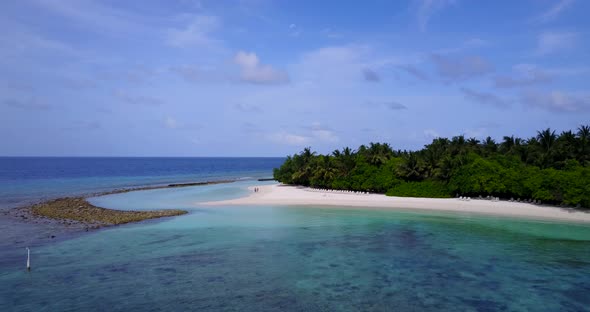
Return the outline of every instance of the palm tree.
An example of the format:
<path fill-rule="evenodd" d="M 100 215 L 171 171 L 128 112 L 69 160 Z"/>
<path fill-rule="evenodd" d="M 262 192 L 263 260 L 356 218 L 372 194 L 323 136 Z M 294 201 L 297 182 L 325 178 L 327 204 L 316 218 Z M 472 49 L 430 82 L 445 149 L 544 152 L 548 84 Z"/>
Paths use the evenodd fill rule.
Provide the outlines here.
<path fill-rule="evenodd" d="M 584 165 L 585 165 L 585 162 L 590 161 L 590 126 L 586 125 L 587 126 L 579 126 L 577 133 L 577 137 L 579 141 L 578 152 L 578 161 Z"/>
<path fill-rule="evenodd" d="M 332 158 L 326 155 L 322 155 L 313 159 L 315 160 L 313 165 L 314 171 L 310 181 L 312 186 L 317 187 L 330 187 L 332 183 L 338 172 L 333 163 Z"/>
<path fill-rule="evenodd" d="M 578 147 L 578 140 L 572 131 L 563 131 L 557 139 L 556 143 L 557 149 L 556 147 L 557 160 L 562 163 L 567 160 L 576 158 L 576 154 Z"/>
<path fill-rule="evenodd" d="M 365 153 L 367 151 L 367 147 L 363 144 L 364 145 L 360 145 L 357 151 L 357 154 L 361 154 L 361 155 Z"/>
<path fill-rule="evenodd" d="M 433 140 L 431 144 L 425 146 L 425 148 L 422 152 L 422 157 L 423 155 L 425 173 L 427 177 L 436 177 L 440 175 L 440 171 L 439 169 L 441 160 L 446 151 L 446 148 L 448 144 L 448 139 L 442 139 L 438 138 Z"/>
<path fill-rule="evenodd" d="M 541 162 L 543 167 L 548 167 L 552 160 L 553 152 L 556 140 L 557 140 L 557 136 L 554 131 L 549 128 L 545 130 L 539 131 L 537 133 L 537 137 L 542 154 Z"/>
<path fill-rule="evenodd" d="M 354 153 L 353 152 L 349 147 L 345 147 L 342 152 L 342 153 L 346 158 L 346 156 L 350 156 Z"/>
<path fill-rule="evenodd" d="M 448 155 L 444 157 L 443 157 L 440 162 L 440 167 L 438 175 L 440 179 L 444 180 L 448 182 L 452 175 L 452 173 L 454 169 L 454 162 L 452 157 Z"/>
<path fill-rule="evenodd" d="M 496 152 L 497 150 L 497 145 L 495 141 L 489 135 L 485 140 L 483 144 L 484 150 L 486 154 L 486 155 L 490 155 Z"/>
<path fill-rule="evenodd" d="M 466 148 L 466 141 L 464 135 L 459 135 L 461 136 L 454 136 L 450 142 L 450 147 L 449 149 L 452 155 L 465 154 L 467 153 Z"/>
<path fill-rule="evenodd" d="M 337 167 L 339 168 L 340 174 L 342 176 L 348 176 L 355 166 L 355 157 L 354 153 L 349 147 L 345 147 L 339 155 Z"/>
<path fill-rule="evenodd" d="M 536 137 L 532 137 L 525 141 L 524 148 L 522 149 L 521 158 L 525 163 L 535 165 L 540 165 L 541 151 L 540 144 Z"/>
<path fill-rule="evenodd" d="M 400 165 L 398 169 L 401 176 L 410 181 L 416 181 L 422 179 L 422 166 L 419 158 L 416 152 L 410 152 L 405 158 L 403 162 Z"/>
<path fill-rule="evenodd" d="M 390 146 L 386 143 L 382 144 L 378 143 L 373 143 L 371 142 L 366 152 L 367 161 L 371 164 L 378 166 L 380 166 L 388 161 L 392 157 L 393 152 Z"/>
<path fill-rule="evenodd" d="M 505 136 L 503 137 L 503 141 L 500 145 L 500 151 L 505 154 L 509 154 L 512 153 L 516 144 L 516 140 L 515 140 L 514 136 Z"/>
<path fill-rule="evenodd" d="M 540 131 L 537 132 L 537 138 L 544 153 L 549 153 L 553 148 L 554 147 L 557 136 L 554 131 L 550 131 L 552 130 L 548 127 L 546 130 Z"/>
<path fill-rule="evenodd" d="M 480 154 L 480 140 L 479 140 L 475 138 L 471 138 L 467 139 L 466 143 L 469 149 L 477 153 L 478 154 Z"/>
<path fill-rule="evenodd" d="M 311 149 L 311 147 L 305 147 L 303 151 L 302 150 L 301 155 L 304 159 L 305 160 L 309 161 L 311 158 L 317 154 L 316 152 L 312 152 Z"/>
<path fill-rule="evenodd" d="M 586 125 L 587 126 L 582 126 L 578 127 L 578 131 L 577 134 L 578 138 L 583 139 L 581 140 L 589 141 L 590 139 L 590 126 Z"/>
<path fill-rule="evenodd" d="M 316 152 L 312 152 L 310 147 L 306 147 L 299 155 L 295 154 L 292 158 L 295 166 L 295 169 L 292 176 L 293 183 L 308 186 L 310 181 L 309 180 L 313 172 L 312 165 L 312 161 L 316 155 Z"/>

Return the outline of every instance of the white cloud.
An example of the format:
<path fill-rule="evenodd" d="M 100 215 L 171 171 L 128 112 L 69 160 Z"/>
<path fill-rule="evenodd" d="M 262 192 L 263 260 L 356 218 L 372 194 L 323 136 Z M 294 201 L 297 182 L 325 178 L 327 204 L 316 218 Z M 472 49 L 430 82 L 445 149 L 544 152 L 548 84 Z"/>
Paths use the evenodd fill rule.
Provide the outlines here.
<path fill-rule="evenodd" d="M 417 18 L 419 26 L 422 31 L 425 31 L 431 18 L 437 13 L 447 7 L 456 3 L 456 0 L 419 0 L 418 2 Z"/>
<path fill-rule="evenodd" d="M 168 71 L 178 76 L 187 82 L 192 83 L 215 83 L 228 81 L 230 77 L 229 73 L 226 72 L 216 66 L 209 66 L 187 65 L 176 65 L 168 68 Z"/>
<path fill-rule="evenodd" d="M 193 17 L 185 27 L 180 29 L 170 29 L 167 34 L 167 44 L 178 47 L 195 46 L 201 46 L 210 47 L 221 44 L 219 41 L 211 37 L 211 33 L 220 27 L 220 21 L 216 16 L 204 15 L 198 15 Z"/>
<path fill-rule="evenodd" d="M 424 136 L 427 138 L 432 138 L 430 139 L 439 138 L 440 136 L 440 135 L 436 130 L 430 129 L 425 129 L 423 132 Z"/>
<path fill-rule="evenodd" d="M 31 63 L 30 56 L 42 58 L 50 56 L 65 60 L 69 63 L 74 59 L 78 60 L 83 57 L 88 57 L 88 54 L 67 42 L 51 38 L 35 29 L 20 23 L 8 21 L 2 21 L 1 25 L 4 30 L 0 36 L 0 63 L 13 64 L 16 59 L 26 58 L 27 63 Z"/>
<path fill-rule="evenodd" d="M 560 0 L 551 7 L 546 11 L 540 15 L 535 18 L 533 21 L 545 23 L 543 22 L 548 22 L 555 19 L 564 11 L 571 6 L 574 2 L 574 0 Z"/>
<path fill-rule="evenodd" d="M 157 106 L 163 104 L 162 100 L 150 96 L 138 95 L 132 95 L 124 91 L 120 90 L 116 90 L 114 93 L 115 97 L 124 102 L 131 104 L 140 105 Z"/>
<path fill-rule="evenodd" d="M 339 139 L 332 130 L 322 127 L 320 123 L 316 122 L 314 123 L 313 123 L 310 129 L 311 131 L 311 136 L 312 140 L 324 142 L 337 142 Z"/>
<path fill-rule="evenodd" d="M 240 79 L 244 82 L 259 84 L 273 84 L 288 83 L 289 78 L 286 72 L 275 69 L 272 66 L 260 64 L 257 54 L 240 51 L 234 56 L 234 61 L 240 68 Z"/>
<path fill-rule="evenodd" d="M 70 123 L 69 123 L 65 126 L 60 128 L 60 130 L 71 131 L 93 130 L 97 130 L 102 128 L 102 125 L 97 121 L 75 121 Z"/>
<path fill-rule="evenodd" d="M 170 116 L 166 116 L 163 120 L 162 123 L 164 127 L 168 129 L 189 130 L 198 130 L 202 128 L 202 126 L 198 124 L 189 124 L 179 121 L 175 118 Z"/>
<path fill-rule="evenodd" d="M 461 88 L 461 91 L 468 100 L 475 101 L 482 104 L 494 106 L 500 108 L 507 108 L 510 104 L 508 101 L 504 100 L 498 96 L 491 93 L 485 92 L 476 91 L 468 88 Z"/>
<path fill-rule="evenodd" d="M 194 138 L 189 138 L 189 140 L 192 144 L 199 145 L 203 143 L 203 140 L 199 137 L 192 137 Z"/>
<path fill-rule="evenodd" d="M 330 46 L 321 48 L 304 54 L 298 62 L 294 64 L 291 72 L 300 80 L 324 85 L 332 83 L 337 84 L 352 82 L 356 83 L 363 77 L 358 75 L 363 72 L 366 68 L 375 68 L 380 66 L 368 63 L 370 49 L 366 46 L 350 45 L 351 46 Z"/>
<path fill-rule="evenodd" d="M 478 47 L 485 46 L 490 44 L 489 42 L 483 39 L 479 38 L 472 38 L 465 41 L 464 44 L 465 47 Z"/>
<path fill-rule="evenodd" d="M 479 48 L 492 44 L 488 41 L 480 38 L 475 37 L 466 40 L 453 47 L 447 48 L 439 49 L 434 52 L 437 54 L 443 54 L 456 53 Z"/>
<path fill-rule="evenodd" d="M 501 88 L 508 88 L 528 86 L 538 84 L 550 82 L 553 78 L 551 74 L 533 64 L 520 64 L 513 66 L 513 74 L 509 76 L 498 76 L 494 78 L 494 82 L 496 87 Z"/>
<path fill-rule="evenodd" d="M 314 130 L 313 133 L 314 137 L 321 141 L 333 142 L 337 142 L 338 141 L 338 137 L 334 135 L 334 133 L 332 131 L 323 129 L 317 129 L 319 130 Z"/>
<path fill-rule="evenodd" d="M 535 107 L 556 112 L 578 112 L 590 110 L 590 96 L 587 94 L 574 94 L 557 91 L 546 92 L 538 91 L 530 91 L 523 94 L 521 98 L 522 103 L 531 107 Z"/>
<path fill-rule="evenodd" d="M 142 13 L 121 6 L 116 3 L 108 4 L 104 1 L 90 0 L 68 1 L 36 0 L 31 2 L 43 10 L 73 21 L 74 27 L 92 31 L 96 33 L 132 39 L 137 37 L 162 38 L 165 43 L 172 46 L 179 47 L 194 45 L 212 48 L 218 48 L 222 46 L 221 41 L 211 37 L 211 33 L 218 29 L 221 24 L 218 17 L 204 14 L 198 15 L 180 13 L 173 15 L 149 14 L 150 10 L 142 10 Z M 184 22 L 182 26 L 170 27 L 170 22 Z"/>
<path fill-rule="evenodd" d="M 572 49 L 576 44 L 578 37 L 577 33 L 569 32 L 544 32 L 538 36 L 537 41 L 537 45 L 536 54 L 541 56 Z"/>
<path fill-rule="evenodd" d="M 438 73 L 446 82 L 452 82 L 461 81 L 485 75 L 493 71 L 494 69 L 492 65 L 486 60 L 478 56 L 471 56 L 459 58 L 453 58 L 440 55 L 434 54 L 432 58 Z"/>
<path fill-rule="evenodd" d="M 305 127 L 303 133 L 293 133 L 282 131 L 268 135 L 267 137 L 270 141 L 281 144 L 300 146 L 313 143 L 331 143 L 338 142 L 339 138 L 334 131 L 328 128 L 324 127 L 318 122 L 314 122 L 310 127 Z"/>
<path fill-rule="evenodd" d="M 324 28 L 320 33 L 325 36 L 332 39 L 342 38 L 343 36 L 343 35 L 337 32 L 336 32 L 330 28 Z"/>
<path fill-rule="evenodd" d="M 261 108 L 255 105 L 251 105 L 240 103 L 238 103 L 233 106 L 233 107 L 237 110 L 241 112 L 252 113 L 258 113 L 262 112 Z"/>
<path fill-rule="evenodd" d="M 284 131 L 281 132 L 272 134 L 268 136 L 269 140 L 279 144 L 294 145 L 299 146 L 304 145 L 310 143 L 310 138 L 305 136 L 283 132 Z"/>
<path fill-rule="evenodd" d="M 292 37 L 298 37 L 301 33 L 301 31 L 299 27 L 298 28 L 296 24 L 290 24 L 289 27 L 289 35 Z"/>
<path fill-rule="evenodd" d="M 51 106 L 45 103 L 40 102 L 35 98 L 31 98 L 29 99 L 6 99 L 0 102 L 3 104 L 3 105 L 16 108 L 27 110 L 47 110 L 51 109 Z"/>
<path fill-rule="evenodd" d="M 349 63 L 357 61 L 361 56 L 363 54 L 367 52 L 368 48 L 364 46 L 356 46 L 331 46 L 318 49 L 304 55 L 304 61 L 311 63 L 327 62 L 334 63 L 340 63 L 347 62 Z"/>
<path fill-rule="evenodd" d="M 170 129 L 174 129 L 178 128 L 178 121 L 172 117 L 168 116 L 164 119 L 164 125 L 165 127 Z"/>
<path fill-rule="evenodd" d="M 211 83 L 233 81 L 240 81 L 255 84 L 275 84 L 288 83 L 290 79 L 287 73 L 282 70 L 276 69 L 270 65 L 262 64 L 255 53 L 240 51 L 233 56 L 232 63 L 236 65 L 239 72 L 236 75 L 236 67 L 231 67 L 223 66 L 216 64 L 204 66 L 194 65 L 178 65 L 169 67 L 168 71 L 180 77 L 187 82 L 196 83 L 207 82 Z"/>
<path fill-rule="evenodd" d="M 469 138 L 474 138 L 483 137 L 487 134 L 487 130 L 485 127 L 481 127 L 479 128 L 471 129 L 467 129 L 464 131 L 464 135 Z"/>
<path fill-rule="evenodd" d="M 367 104 L 369 105 L 376 106 L 380 106 L 387 109 L 392 110 L 406 110 L 407 106 L 403 104 L 396 101 L 368 101 Z"/>
<path fill-rule="evenodd" d="M 256 67 L 259 65 L 259 61 L 257 55 L 254 53 L 249 53 L 241 51 L 239 51 L 236 55 L 234 59 L 235 62 L 240 66 L 245 68 L 249 68 Z"/>
<path fill-rule="evenodd" d="M 151 26 L 151 20 L 145 16 L 138 15 L 128 10 L 124 10 L 108 5 L 101 1 L 88 0 L 78 1 L 65 1 L 38 0 L 30 2 L 46 11 L 54 13 L 75 21 L 74 26 L 89 29 L 99 33 L 112 35 L 149 34 L 153 34 L 157 28 Z"/>

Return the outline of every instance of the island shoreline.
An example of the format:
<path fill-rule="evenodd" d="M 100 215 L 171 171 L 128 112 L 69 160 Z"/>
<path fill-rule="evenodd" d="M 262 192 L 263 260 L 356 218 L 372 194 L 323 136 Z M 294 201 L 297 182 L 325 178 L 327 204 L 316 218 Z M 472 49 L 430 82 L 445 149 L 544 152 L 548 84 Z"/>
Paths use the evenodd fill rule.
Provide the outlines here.
<path fill-rule="evenodd" d="M 561 208 L 552 206 L 513 202 L 472 199 L 468 201 L 455 198 L 427 198 L 386 196 L 382 194 L 362 194 L 358 193 L 311 189 L 306 187 L 278 184 L 249 187 L 252 191 L 256 187 L 259 192 L 252 192 L 249 196 L 230 200 L 206 202 L 197 204 L 209 206 L 232 205 L 294 206 L 335 208 L 384 210 L 429 213 L 434 212 L 438 213 L 503 217 L 543 221 L 552 221 L 582 224 L 590 224 L 590 213 L 578 210 Z"/>

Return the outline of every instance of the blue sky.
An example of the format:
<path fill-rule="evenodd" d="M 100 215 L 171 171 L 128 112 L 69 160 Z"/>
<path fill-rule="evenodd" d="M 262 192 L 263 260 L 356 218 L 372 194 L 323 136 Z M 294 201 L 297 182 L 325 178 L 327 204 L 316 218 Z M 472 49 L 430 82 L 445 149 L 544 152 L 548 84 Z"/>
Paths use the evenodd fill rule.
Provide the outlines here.
<path fill-rule="evenodd" d="M 504 135 L 533 136 L 537 130 L 550 127 L 559 131 L 573 129 L 590 122 L 590 65 L 589 22 L 590 1 L 572 0 L 475 1 L 466 0 L 354 1 L 199 1 L 183 0 L 171 1 L 26 0 L 0 2 L 0 155 L 64 156 L 285 156 L 309 146 L 320 152 L 372 142 L 387 142 L 397 149 L 418 149 L 438 136 L 464 135 L 481 139 L 489 135 L 499 140 Z"/>

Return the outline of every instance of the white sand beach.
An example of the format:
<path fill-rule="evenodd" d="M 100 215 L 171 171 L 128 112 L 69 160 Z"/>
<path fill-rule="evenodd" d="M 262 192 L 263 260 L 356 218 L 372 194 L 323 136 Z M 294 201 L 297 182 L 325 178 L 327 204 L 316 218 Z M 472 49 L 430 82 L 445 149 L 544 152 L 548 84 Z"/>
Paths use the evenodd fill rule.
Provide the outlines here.
<path fill-rule="evenodd" d="M 272 185 L 255 186 L 260 190 L 255 193 L 253 186 L 249 189 L 253 192 L 248 196 L 236 199 L 222 201 L 199 203 L 201 205 L 274 205 L 348 207 L 390 209 L 402 210 L 452 212 L 464 214 L 478 214 L 525 218 L 530 219 L 564 221 L 590 223 L 590 213 L 556 207 L 514 202 L 472 199 L 468 201 L 455 198 L 447 199 L 399 197 L 392 197 L 379 194 L 361 194 L 332 191 L 322 191 L 308 188 L 276 184 Z"/>

